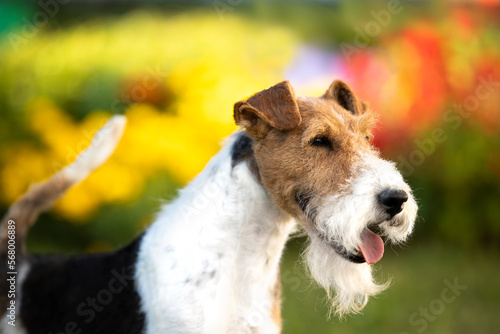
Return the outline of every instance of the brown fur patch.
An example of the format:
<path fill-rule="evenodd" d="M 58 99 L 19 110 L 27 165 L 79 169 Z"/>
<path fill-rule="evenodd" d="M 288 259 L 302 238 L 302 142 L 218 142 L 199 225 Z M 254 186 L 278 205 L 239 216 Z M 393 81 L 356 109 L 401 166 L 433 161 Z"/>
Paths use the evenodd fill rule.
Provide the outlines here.
<path fill-rule="evenodd" d="M 7 252 L 8 230 L 8 221 L 12 219 L 15 223 L 16 247 L 16 255 L 21 257 L 24 253 L 24 241 L 29 229 L 34 223 L 41 212 L 51 207 L 56 200 L 62 197 L 65 193 L 74 183 L 69 180 L 62 174 L 58 173 L 43 183 L 32 185 L 28 192 L 21 197 L 18 201 L 13 204 L 3 218 L 0 230 L 0 257 L 5 257 Z"/>
<path fill-rule="evenodd" d="M 296 127 L 301 123 L 301 118 L 293 90 L 288 81 L 284 81 L 280 83 L 254 95 L 248 99 L 236 103 L 234 107 L 234 117 L 236 124 L 245 128 L 255 136 L 261 138 L 266 135 L 270 127 L 273 127 L 280 130 L 288 130 Z"/>

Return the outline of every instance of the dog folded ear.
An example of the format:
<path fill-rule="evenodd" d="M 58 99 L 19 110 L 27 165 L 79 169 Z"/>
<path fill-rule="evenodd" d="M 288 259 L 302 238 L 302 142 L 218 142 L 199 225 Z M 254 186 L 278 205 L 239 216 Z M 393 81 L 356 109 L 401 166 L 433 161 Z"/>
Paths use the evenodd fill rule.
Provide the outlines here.
<path fill-rule="evenodd" d="M 350 87 L 344 82 L 340 80 L 335 80 L 321 98 L 334 100 L 336 102 L 343 108 L 349 111 L 355 115 L 359 115 L 363 113 L 366 109 L 366 105 L 358 99 Z"/>
<path fill-rule="evenodd" d="M 293 89 L 288 81 L 284 81 L 275 85 L 252 96 L 246 100 L 237 102 L 234 106 L 234 119 L 236 124 L 246 129 L 248 133 L 259 138 L 265 137 L 271 127 L 282 131 L 294 129 L 301 124 L 301 117 Z"/>

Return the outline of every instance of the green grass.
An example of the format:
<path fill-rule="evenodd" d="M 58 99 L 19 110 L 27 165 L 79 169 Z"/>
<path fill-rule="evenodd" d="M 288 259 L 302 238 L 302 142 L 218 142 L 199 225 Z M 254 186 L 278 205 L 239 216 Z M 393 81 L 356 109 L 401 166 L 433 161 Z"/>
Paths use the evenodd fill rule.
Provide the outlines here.
<path fill-rule="evenodd" d="M 484 251 L 471 252 L 451 248 L 437 243 L 427 244 L 423 242 L 413 244 L 405 249 L 387 249 L 384 257 L 377 265 L 376 275 L 379 279 L 392 277 L 391 287 L 380 295 L 371 299 L 362 314 L 351 316 L 341 320 L 335 317 L 327 319 L 328 313 L 324 291 L 314 285 L 304 273 L 303 267 L 298 260 L 301 244 L 301 240 L 291 242 L 284 256 L 282 269 L 284 334 L 309 333 L 319 334 L 326 333 L 381 333 L 410 334 L 416 333 L 459 334 L 499 333 L 500 329 L 500 290 L 498 265 L 500 261 L 500 254 L 496 252 L 488 253 Z M 452 301 L 454 294 L 447 290 L 442 299 L 442 293 L 446 288 L 445 279 L 452 284 L 456 279 L 459 285 L 468 286 Z M 428 320 L 423 316 L 424 309 L 428 310 Z"/>

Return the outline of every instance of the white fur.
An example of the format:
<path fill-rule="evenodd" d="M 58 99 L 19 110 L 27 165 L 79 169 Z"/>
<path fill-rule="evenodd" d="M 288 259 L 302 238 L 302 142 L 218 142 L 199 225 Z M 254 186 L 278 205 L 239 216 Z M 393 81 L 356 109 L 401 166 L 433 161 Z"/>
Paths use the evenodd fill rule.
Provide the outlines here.
<path fill-rule="evenodd" d="M 334 311 L 340 316 L 350 313 L 356 313 L 362 310 L 368 301 L 368 298 L 384 290 L 388 284 L 379 285 L 373 282 L 371 271 L 371 266 L 365 263 L 359 264 L 350 262 L 339 255 L 322 239 L 312 234 L 310 238 L 310 243 L 305 253 L 305 258 L 311 275 L 320 286 L 326 290 L 328 296 L 332 301 L 332 311 Z"/>
<path fill-rule="evenodd" d="M 417 211 L 417 205 L 412 195 L 411 190 L 393 164 L 374 155 L 365 154 L 360 156 L 359 163 L 352 169 L 357 171 L 355 177 L 347 181 L 340 192 L 332 195 L 318 205 L 318 212 L 314 226 L 306 227 L 311 240 L 305 255 L 312 277 L 332 296 L 332 300 L 335 311 L 340 315 L 347 313 L 360 311 L 366 303 L 369 296 L 376 294 L 385 288 L 386 284 L 378 285 L 373 282 L 370 266 L 365 263 L 361 264 L 355 264 L 339 256 L 325 240 L 341 245 L 348 251 L 352 253 L 359 253 L 359 247 L 363 230 L 369 225 L 378 224 L 389 240 L 396 243 L 404 241 L 412 231 Z M 378 202 L 377 196 L 385 189 L 395 189 L 404 190 L 410 197 L 403 207 L 403 211 L 391 219 Z"/>
<path fill-rule="evenodd" d="M 273 302 L 273 291 L 278 275 L 279 260 L 286 240 L 295 225 L 291 217 L 275 207 L 267 193 L 256 181 L 244 162 L 232 169 L 230 151 L 233 138 L 228 143 L 197 178 L 182 191 L 177 199 L 162 210 L 155 222 L 147 231 L 139 253 L 137 268 L 138 289 L 143 301 L 143 309 L 146 315 L 146 334 L 159 333 L 278 333 L 279 329 L 271 318 L 271 309 Z"/>
<path fill-rule="evenodd" d="M 374 155 L 363 155 L 357 166 L 352 166 L 357 172 L 355 177 L 347 182 L 339 193 L 333 194 L 321 204 L 316 221 L 319 232 L 330 240 L 338 242 L 351 252 L 355 251 L 359 247 L 361 234 L 366 225 L 384 222 L 381 226 L 393 242 L 403 242 L 412 231 L 414 222 L 416 217 L 417 207 L 410 188 L 404 181 L 392 162 L 386 161 Z M 403 212 L 397 215 L 390 222 L 386 222 L 388 215 L 378 203 L 377 197 L 384 189 L 402 189 L 409 195 L 409 200 L 405 203 Z"/>
<path fill-rule="evenodd" d="M 107 161 L 109 157 L 113 153 L 121 138 L 126 124 L 126 120 L 125 116 L 119 115 L 115 115 L 109 119 L 105 125 L 95 134 L 89 146 L 83 151 L 79 155 L 73 163 L 62 170 L 60 174 L 72 181 L 72 183 L 77 183 L 84 179 L 93 171 Z"/>

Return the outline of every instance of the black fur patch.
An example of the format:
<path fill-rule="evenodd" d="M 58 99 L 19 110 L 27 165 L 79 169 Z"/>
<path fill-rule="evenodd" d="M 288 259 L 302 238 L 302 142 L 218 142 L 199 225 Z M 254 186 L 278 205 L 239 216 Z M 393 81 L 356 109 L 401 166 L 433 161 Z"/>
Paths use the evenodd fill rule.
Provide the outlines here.
<path fill-rule="evenodd" d="M 232 163 L 232 167 L 236 166 L 239 162 L 244 160 L 252 156 L 253 156 L 252 139 L 243 134 L 234 142 L 231 153 Z"/>
<path fill-rule="evenodd" d="M 232 165 L 233 169 L 239 162 L 248 161 L 248 166 L 258 183 L 262 183 L 261 182 L 260 172 L 256 160 L 254 156 L 253 146 L 253 142 L 251 138 L 242 133 L 234 143 L 231 149 L 231 153 Z"/>
<path fill-rule="evenodd" d="M 30 264 L 30 270 L 22 286 L 22 296 L 20 317 L 29 334 L 91 333 L 95 334 L 102 333 L 138 334 L 143 332 L 144 326 L 144 315 L 140 310 L 140 298 L 135 287 L 135 268 L 138 250 L 142 239 L 142 235 L 132 243 L 119 251 L 112 253 L 68 257 L 49 255 L 35 255 L 26 259 Z"/>
<path fill-rule="evenodd" d="M 298 204 L 302 210 L 307 216 L 315 225 L 316 221 L 316 217 L 318 212 L 316 207 L 310 207 L 309 203 L 312 196 L 311 195 L 299 192 L 296 192 L 295 197 L 295 199 Z"/>

